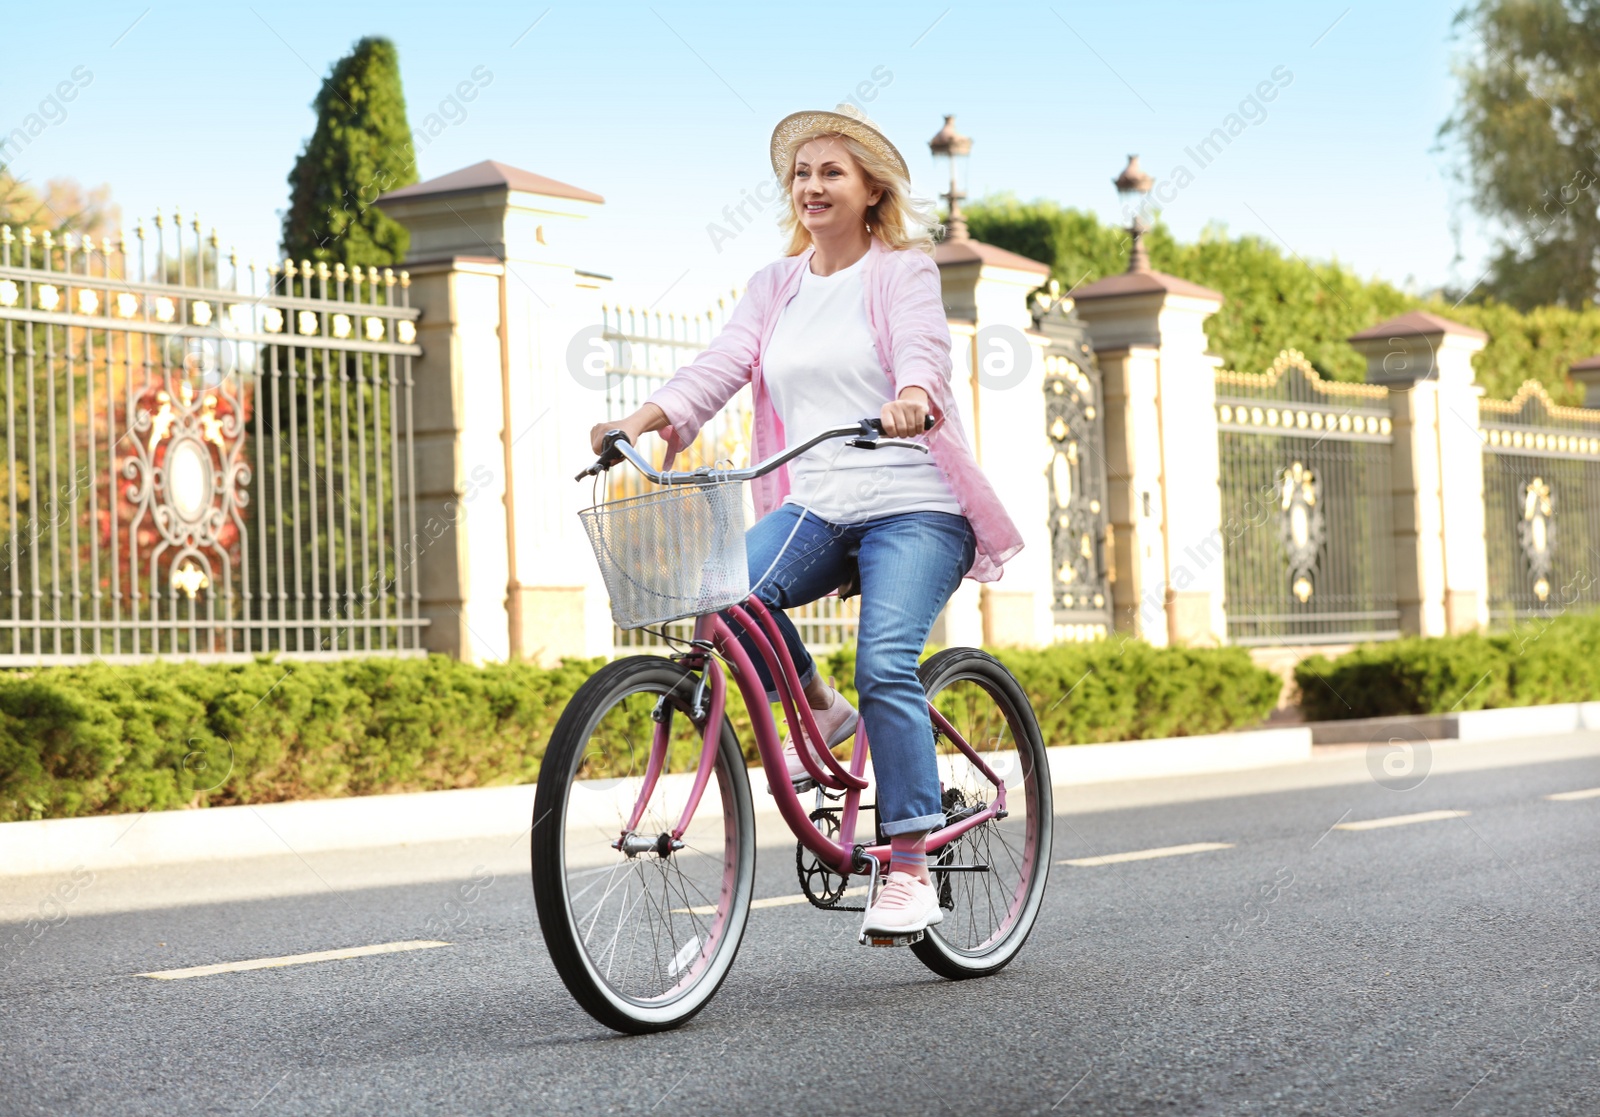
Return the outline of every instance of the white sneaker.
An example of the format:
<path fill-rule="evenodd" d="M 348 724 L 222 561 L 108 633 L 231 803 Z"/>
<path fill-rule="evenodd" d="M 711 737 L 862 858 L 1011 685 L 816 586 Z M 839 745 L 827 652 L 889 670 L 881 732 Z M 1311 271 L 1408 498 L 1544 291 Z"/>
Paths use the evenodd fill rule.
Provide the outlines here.
<path fill-rule="evenodd" d="M 850 739 L 856 732 L 859 722 L 859 714 L 842 695 L 830 687 L 831 703 L 827 709 L 810 711 L 829 750 Z M 788 777 L 799 792 L 816 784 L 799 756 L 792 734 L 785 737 L 783 747 Z M 819 765 L 826 766 L 819 760 Z"/>
<path fill-rule="evenodd" d="M 943 918 L 936 887 L 906 873 L 891 871 L 884 880 L 877 897 L 866 913 L 862 929 L 864 935 L 896 936 L 915 934 L 941 922 Z"/>

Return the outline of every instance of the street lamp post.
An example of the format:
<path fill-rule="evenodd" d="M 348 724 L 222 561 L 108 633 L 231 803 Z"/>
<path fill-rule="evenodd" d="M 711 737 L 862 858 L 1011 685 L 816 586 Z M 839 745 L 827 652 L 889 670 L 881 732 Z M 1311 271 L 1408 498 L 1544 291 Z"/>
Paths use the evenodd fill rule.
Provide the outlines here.
<path fill-rule="evenodd" d="M 942 128 L 928 143 L 934 157 L 936 168 L 941 172 L 948 170 L 950 187 L 944 197 L 948 204 L 946 241 L 964 241 L 969 239 L 965 216 L 960 213 L 959 201 L 967 196 L 963 190 L 972 140 L 956 131 L 953 124 L 954 114 L 946 114 Z"/>
<path fill-rule="evenodd" d="M 1140 168 L 1137 154 L 1131 154 L 1127 165 L 1113 182 L 1126 208 L 1132 208 L 1131 222 L 1128 231 L 1132 240 L 1127 273 L 1141 273 L 1150 271 L 1148 255 L 1143 240 L 1144 235 L 1151 227 L 1145 223 L 1143 215 L 1154 180 Z"/>

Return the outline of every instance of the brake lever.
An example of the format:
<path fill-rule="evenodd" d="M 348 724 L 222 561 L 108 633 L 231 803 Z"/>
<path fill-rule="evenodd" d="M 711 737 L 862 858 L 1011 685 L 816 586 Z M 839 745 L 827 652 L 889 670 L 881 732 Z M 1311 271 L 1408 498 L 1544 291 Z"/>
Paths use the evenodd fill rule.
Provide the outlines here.
<path fill-rule="evenodd" d="M 846 445 L 869 450 L 887 447 L 912 449 L 925 453 L 931 452 L 928 447 L 920 443 L 908 440 L 898 439 L 874 439 L 857 438 L 846 441 Z"/>
<path fill-rule="evenodd" d="M 614 429 L 606 432 L 603 437 L 601 454 L 596 462 L 575 476 L 575 481 L 580 481 L 587 477 L 595 476 L 622 462 L 625 458 L 613 449 L 618 441 L 631 442 L 621 429 Z"/>
<path fill-rule="evenodd" d="M 931 452 L 927 446 L 917 442 L 903 439 L 882 439 L 872 440 L 856 439 L 847 444 L 867 449 L 890 448 L 904 448 L 916 450 L 925 453 Z"/>

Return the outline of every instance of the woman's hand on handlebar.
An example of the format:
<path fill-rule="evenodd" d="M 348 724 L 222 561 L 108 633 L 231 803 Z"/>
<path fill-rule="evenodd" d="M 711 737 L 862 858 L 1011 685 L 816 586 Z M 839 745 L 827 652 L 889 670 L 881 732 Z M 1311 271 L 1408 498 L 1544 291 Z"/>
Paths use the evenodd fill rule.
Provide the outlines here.
<path fill-rule="evenodd" d="M 632 414 L 621 420 L 607 421 L 595 424 L 591 429 L 591 444 L 593 452 L 598 455 L 602 453 L 604 437 L 608 431 L 621 430 L 626 434 L 629 442 L 635 445 L 642 434 L 661 429 L 668 425 L 667 416 L 657 405 L 647 403 Z"/>
<path fill-rule="evenodd" d="M 927 420 L 930 414 L 929 398 L 921 388 L 909 386 L 901 390 L 897 399 L 884 404 L 880 411 L 880 421 L 884 435 L 890 438 L 907 438 L 924 433 L 928 427 Z"/>

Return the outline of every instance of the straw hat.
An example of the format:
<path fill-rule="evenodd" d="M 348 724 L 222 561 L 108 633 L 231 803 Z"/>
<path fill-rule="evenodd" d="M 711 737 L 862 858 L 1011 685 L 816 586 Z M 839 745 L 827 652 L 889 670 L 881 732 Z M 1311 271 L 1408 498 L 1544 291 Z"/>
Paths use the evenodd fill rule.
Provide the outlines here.
<path fill-rule="evenodd" d="M 771 164 L 781 182 L 787 171 L 791 152 L 798 137 L 819 132 L 835 132 L 852 138 L 895 165 L 903 178 L 910 179 L 909 172 L 902 155 L 870 119 L 851 103 L 840 103 L 834 111 L 813 110 L 794 113 L 781 120 L 773 131 L 770 146 Z"/>

